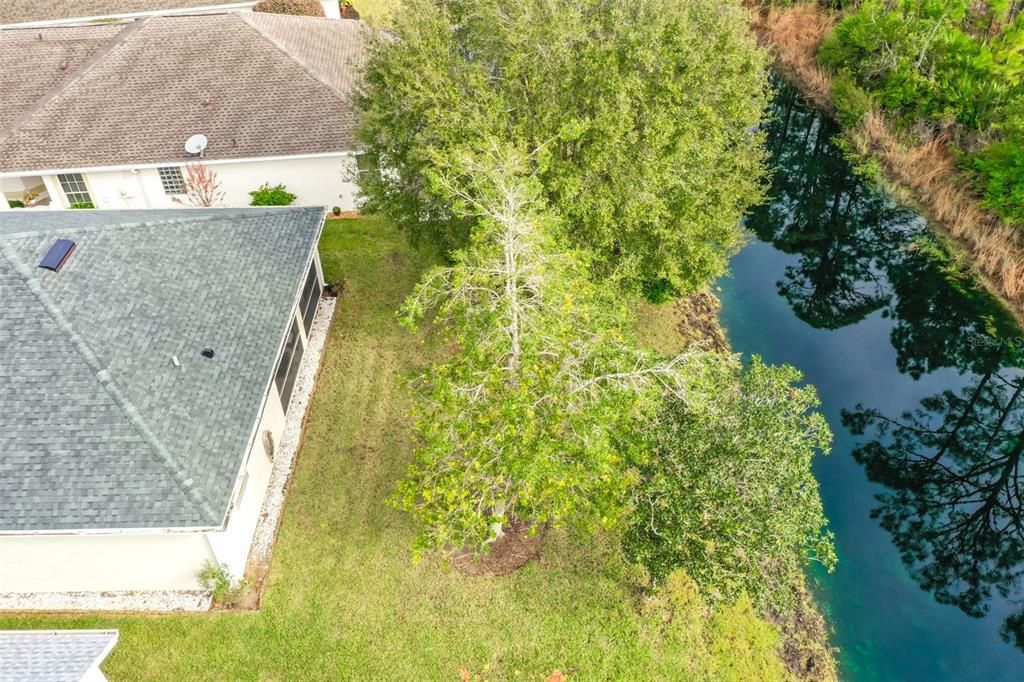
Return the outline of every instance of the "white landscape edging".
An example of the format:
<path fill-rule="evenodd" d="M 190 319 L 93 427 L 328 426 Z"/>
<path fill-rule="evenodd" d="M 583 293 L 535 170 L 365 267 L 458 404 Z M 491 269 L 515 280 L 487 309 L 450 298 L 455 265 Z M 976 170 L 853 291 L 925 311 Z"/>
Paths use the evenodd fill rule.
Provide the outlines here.
<path fill-rule="evenodd" d="M 202 590 L 192 591 L 176 591 L 72 592 L 18 593 L 0 594 L 0 610 L 7 611 L 126 611 L 163 612 L 186 611 L 208 611 L 211 605 L 211 593 Z"/>
<path fill-rule="evenodd" d="M 307 345 L 300 366 L 288 410 L 288 414 L 278 449 L 275 453 L 273 467 L 258 523 L 250 549 L 248 566 L 269 562 L 283 509 L 286 489 L 299 448 L 306 416 L 319 368 L 321 359 L 338 298 L 322 298 L 307 337 Z"/>

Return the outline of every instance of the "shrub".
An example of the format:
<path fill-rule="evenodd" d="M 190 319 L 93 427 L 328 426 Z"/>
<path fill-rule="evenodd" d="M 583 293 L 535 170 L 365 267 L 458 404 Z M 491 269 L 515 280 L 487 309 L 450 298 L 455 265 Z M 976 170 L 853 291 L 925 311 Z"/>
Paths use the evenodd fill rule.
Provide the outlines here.
<path fill-rule="evenodd" d="M 789 607 L 790 595 L 782 588 L 790 571 L 798 573 L 804 560 L 818 560 L 830 571 L 835 565 L 834 546 L 810 464 L 818 451 L 827 451 L 832 436 L 822 414 L 811 411 L 819 405 L 815 388 L 803 385 L 801 373 L 789 366 L 768 366 L 755 355 L 746 369 L 731 363 L 709 372 L 688 387 L 687 400 L 668 399 L 653 435 L 653 453 L 640 469 L 641 480 L 635 491 L 635 510 L 623 539 L 626 556 L 645 567 L 656 585 L 678 568 L 685 570 L 714 602 L 736 599 L 746 592 L 762 606 Z"/>
<path fill-rule="evenodd" d="M 24 207 L 24 202 L 20 200 L 16 199 L 12 199 L 8 200 L 9 208 L 20 208 Z"/>
<path fill-rule="evenodd" d="M 657 304 L 665 303 L 676 298 L 680 294 L 668 279 L 662 278 L 642 282 L 641 287 L 642 294 L 647 301 Z"/>
<path fill-rule="evenodd" d="M 335 216 L 339 216 L 341 212 L 341 208 L 335 205 L 332 209 L 332 214 Z"/>
<path fill-rule="evenodd" d="M 95 207 L 92 202 L 76 202 L 78 203 L 73 203 L 68 207 L 71 209 L 94 209 Z"/>
<path fill-rule="evenodd" d="M 832 100 L 837 112 L 837 118 L 842 125 L 848 128 L 858 127 L 869 112 L 873 109 L 874 103 L 870 94 L 858 85 L 850 74 L 844 70 L 837 74 L 833 80 L 833 91 Z"/>
<path fill-rule="evenodd" d="M 316 0 L 262 0 L 253 7 L 253 11 L 260 12 L 302 16 L 325 17 L 322 5 Z"/>
<path fill-rule="evenodd" d="M 790 679 L 777 652 L 781 640 L 778 628 L 759 616 L 750 598 L 742 594 L 735 600 L 711 608 L 694 581 L 685 572 L 677 570 L 669 575 L 664 586 L 653 593 L 645 605 L 645 623 L 656 624 L 657 632 L 648 634 L 657 644 L 666 675 L 674 679 L 709 679 L 723 682 L 778 681 Z"/>
<path fill-rule="evenodd" d="M 984 196 L 984 205 L 995 211 L 1007 222 L 1024 226 L 1024 146 L 1017 139 L 990 144 L 970 160 L 975 171 Z"/>
<path fill-rule="evenodd" d="M 296 195 L 287 191 L 286 187 L 282 184 L 271 186 L 266 182 L 257 189 L 250 192 L 252 206 L 285 206 L 290 205 L 296 200 Z"/>
<path fill-rule="evenodd" d="M 250 587 L 250 582 L 245 577 L 235 582 L 227 570 L 221 566 L 206 560 L 198 575 L 199 582 L 204 589 L 211 591 L 214 603 L 224 606 L 233 606 L 240 602 Z"/>

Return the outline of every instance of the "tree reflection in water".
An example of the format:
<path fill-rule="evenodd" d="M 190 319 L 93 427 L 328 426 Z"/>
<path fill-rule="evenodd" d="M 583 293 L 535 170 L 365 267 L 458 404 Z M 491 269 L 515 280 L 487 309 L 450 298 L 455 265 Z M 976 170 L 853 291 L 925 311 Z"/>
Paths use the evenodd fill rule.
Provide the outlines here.
<path fill-rule="evenodd" d="M 985 615 L 997 594 L 1016 610 L 1002 622 L 1002 636 L 1024 650 L 1024 513 L 1021 496 L 1021 456 L 1024 451 L 1024 376 L 1019 349 L 1002 340 L 1021 334 L 999 305 L 946 258 L 919 218 L 858 177 L 835 145 L 826 144 L 838 129 L 817 111 L 803 105 L 794 90 L 781 86 L 774 114 L 766 128 L 776 170 L 769 203 L 750 213 L 747 227 L 780 250 L 800 257 L 776 286 L 800 319 L 817 328 L 836 329 L 856 323 L 875 313 L 892 319 L 891 339 L 899 370 L 915 379 L 944 367 L 959 371 L 962 388 L 952 388 L 922 400 L 915 409 L 895 418 L 863 405 L 843 412 L 843 423 L 854 435 L 870 437 L 853 452 L 872 480 L 886 487 L 873 514 L 893 538 L 912 577 L 941 602 L 954 605 L 976 618 Z"/>
<path fill-rule="evenodd" d="M 1024 377 L 1016 370 L 985 372 L 960 391 L 948 390 L 922 400 L 919 407 L 894 419 L 861 405 L 843 415 L 844 425 L 859 436 L 873 429 L 875 438 L 857 447 L 853 453 L 872 479 L 889 489 L 876 497 L 880 503 L 872 514 L 891 535 L 914 579 L 941 602 L 955 605 L 971 616 L 985 616 L 994 592 L 1018 606 L 1018 612 L 1003 623 L 1003 636 L 1019 646 L 1024 645 L 1024 580 L 1024 523 L 1021 492 L 1021 456 L 1024 451 Z"/>

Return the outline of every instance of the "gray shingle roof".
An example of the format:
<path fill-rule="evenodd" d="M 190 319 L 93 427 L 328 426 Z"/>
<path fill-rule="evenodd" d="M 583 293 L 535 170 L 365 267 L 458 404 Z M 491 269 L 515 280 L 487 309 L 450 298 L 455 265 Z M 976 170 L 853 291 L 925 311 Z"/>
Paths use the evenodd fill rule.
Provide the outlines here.
<path fill-rule="evenodd" d="M 232 4 L 243 0 L 3 0 L 0 4 L 0 25 L 79 18 L 95 17 L 142 12 L 154 12 L 187 8 L 199 8 L 219 5 Z"/>
<path fill-rule="evenodd" d="M 0 631 L 0 682 L 79 682 L 88 670 L 103 660 L 118 639 L 118 630 L 49 631 L 45 630 L 19 631 Z"/>
<path fill-rule="evenodd" d="M 252 13 L 155 17 L 110 25 L 0 30 L 0 63 L 6 64 L 0 79 L 0 172 L 72 170 L 99 166 L 186 162 L 183 143 L 191 135 L 201 131 L 211 141 L 205 155 L 212 160 L 338 152 L 356 149 L 353 96 L 364 61 L 365 26 L 361 22 Z"/>
<path fill-rule="evenodd" d="M 280 208 L 276 209 L 186 209 L 159 211 L 7 212 L 0 217 L 0 407 L 0 531 L 132 528 L 213 527 L 223 522 L 231 496 L 322 222 L 323 208 Z M 74 239 L 77 247 L 59 273 L 36 267 L 56 238 Z M 207 345 L 216 351 L 212 361 L 199 355 Z M 180 359 L 181 368 L 172 367 L 172 355 Z"/>

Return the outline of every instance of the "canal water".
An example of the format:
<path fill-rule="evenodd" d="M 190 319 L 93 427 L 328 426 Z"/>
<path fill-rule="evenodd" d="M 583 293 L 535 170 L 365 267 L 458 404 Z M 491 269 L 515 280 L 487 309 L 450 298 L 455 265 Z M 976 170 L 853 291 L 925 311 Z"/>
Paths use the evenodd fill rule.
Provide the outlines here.
<path fill-rule="evenodd" d="M 919 215 L 895 203 L 855 172 L 835 143 L 836 125 L 800 100 L 794 91 L 781 85 L 767 129 L 775 173 L 768 203 L 750 212 L 746 225 L 755 238 L 732 262 L 732 275 L 721 282 L 722 318 L 734 350 L 798 367 L 817 388 L 835 436 L 831 454 L 818 458 L 815 468 L 827 516 L 836 535 L 840 565 L 832 575 L 811 568 L 813 588 L 835 631 L 843 680 L 1024 680 L 1024 465 L 1024 382 L 1021 332 L 997 304 L 971 281 L 940 247 Z"/>

